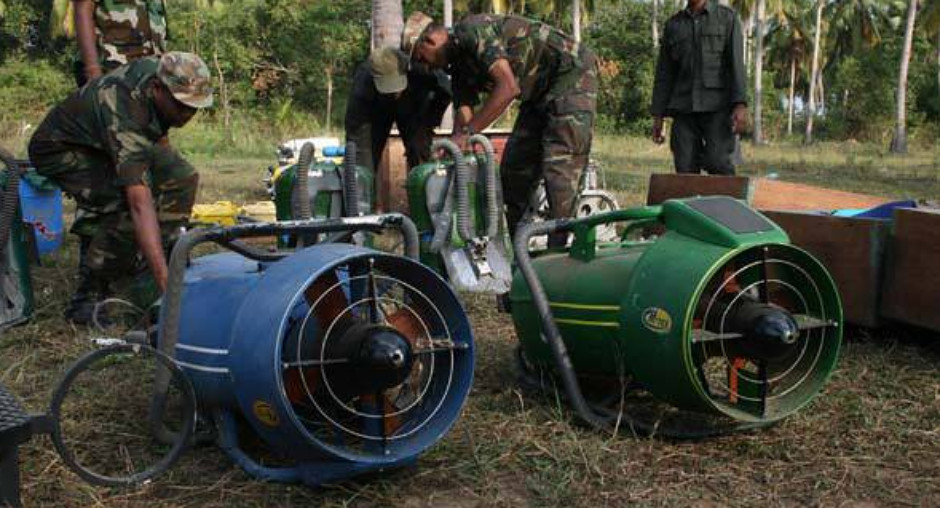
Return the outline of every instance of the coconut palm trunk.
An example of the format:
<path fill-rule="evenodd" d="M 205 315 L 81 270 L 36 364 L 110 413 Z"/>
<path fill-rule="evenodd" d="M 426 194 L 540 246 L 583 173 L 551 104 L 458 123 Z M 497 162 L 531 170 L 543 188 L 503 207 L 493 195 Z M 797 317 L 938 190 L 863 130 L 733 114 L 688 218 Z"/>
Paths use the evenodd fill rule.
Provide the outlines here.
<path fill-rule="evenodd" d="M 652 23 L 651 21 L 652 28 L 652 39 L 654 48 L 658 49 L 660 41 L 659 32 L 659 4 L 660 0 L 652 0 Z"/>
<path fill-rule="evenodd" d="M 794 106 L 795 92 L 796 64 L 796 60 L 791 54 L 790 71 L 790 80 L 788 102 L 788 117 L 787 132 L 788 136 L 793 136 L 793 130 Z"/>
<path fill-rule="evenodd" d="M 825 5 L 825 0 L 818 0 L 816 8 L 816 12 L 814 42 L 813 56 L 811 69 L 810 88 L 808 95 L 808 108 L 806 112 L 806 123 L 804 135 L 804 143 L 808 144 L 813 142 L 813 124 L 816 111 L 816 84 L 818 80 L 820 54 L 821 48 L 822 18 L 823 9 Z"/>
<path fill-rule="evenodd" d="M 384 46 L 399 46 L 401 42 L 401 37 L 403 29 L 403 12 L 401 0 L 373 0 L 372 5 L 372 48 L 376 48 Z"/>
<path fill-rule="evenodd" d="M 580 0 L 573 0 L 572 3 L 572 33 L 573 37 L 576 42 L 581 42 L 581 4 Z"/>
<path fill-rule="evenodd" d="M 755 18 L 754 41 L 754 111 L 753 142 L 758 145 L 763 143 L 762 120 L 762 83 L 763 63 L 764 43 L 763 45 L 764 33 L 765 8 L 766 0 L 757 0 Z"/>
<path fill-rule="evenodd" d="M 892 153 L 907 153 L 906 104 L 906 98 L 909 64 L 912 51 L 913 36 L 918 4 L 917 0 L 909 0 L 904 42 L 900 65 L 896 103 L 896 124 L 894 136 L 890 148 Z"/>

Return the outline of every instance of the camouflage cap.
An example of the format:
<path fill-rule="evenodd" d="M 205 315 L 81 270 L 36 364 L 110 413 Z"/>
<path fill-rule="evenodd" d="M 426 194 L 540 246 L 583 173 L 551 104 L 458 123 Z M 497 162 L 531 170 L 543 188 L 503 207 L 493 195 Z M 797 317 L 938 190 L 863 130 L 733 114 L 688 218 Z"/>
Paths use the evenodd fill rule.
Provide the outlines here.
<path fill-rule="evenodd" d="M 213 104 L 213 91 L 210 81 L 210 74 L 206 65 L 198 55 L 192 53 L 178 52 L 168 52 L 162 55 L 157 72 L 158 78 L 165 84 L 176 100 L 188 106 L 195 108 L 207 108 Z"/>
<path fill-rule="evenodd" d="M 400 92 L 407 87 L 407 65 L 406 56 L 396 48 L 391 46 L 386 46 L 374 50 L 369 57 L 371 71 L 377 90 L 382 94 L 392 94 Z"/>
<path fill-rule="evenodd" d="M 408 56 L 409 60 L 412 58 L 414 50 L 428 26 L 433 23 L 433 19 L 424 13 L 419 11 L 415 11 L 410 14 L 405 23 L 402 38 L 401 50 Z"/>

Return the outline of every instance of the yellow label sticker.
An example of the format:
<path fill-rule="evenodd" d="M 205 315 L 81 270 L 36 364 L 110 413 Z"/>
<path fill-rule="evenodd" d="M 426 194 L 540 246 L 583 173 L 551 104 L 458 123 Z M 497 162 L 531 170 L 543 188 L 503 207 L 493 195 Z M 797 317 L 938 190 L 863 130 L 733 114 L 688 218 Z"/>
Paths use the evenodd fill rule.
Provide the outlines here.
<path fill-rule="evenodd" d="M 666 334 L 670 332 L 672 327 L 672 319 L 669 313 L 663 309 L 655 307 L 650 307 L 643 311 L 642 316 L 643 325 L 650 330 L 659 334 Z"/>
<path fill-rule="evenodd" d="M 256 400 L 253 404 L 253 411 L 256 418 L 263 424 L 271 427 L 275 427 L 279 425 L 279 417 L 272 405 L 264 401 Z"/>

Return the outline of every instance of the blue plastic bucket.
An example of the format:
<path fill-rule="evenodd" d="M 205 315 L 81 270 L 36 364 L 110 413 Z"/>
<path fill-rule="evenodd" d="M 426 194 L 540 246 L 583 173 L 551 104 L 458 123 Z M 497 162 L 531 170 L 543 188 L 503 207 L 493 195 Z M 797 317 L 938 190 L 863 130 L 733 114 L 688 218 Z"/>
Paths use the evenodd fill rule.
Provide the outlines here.
<path fill-rule="evenodd" d="M 33 231 L 38 253 L 44 255 L 57 250 L 63 242 L 64 236 L 62 192 L 57 188 L 50 190 L 43 190 L 33 185 L 29 180 L 24 178 L 20 182 L 20 191 L 21 209 L 24 223 L 29 224 Z"/>

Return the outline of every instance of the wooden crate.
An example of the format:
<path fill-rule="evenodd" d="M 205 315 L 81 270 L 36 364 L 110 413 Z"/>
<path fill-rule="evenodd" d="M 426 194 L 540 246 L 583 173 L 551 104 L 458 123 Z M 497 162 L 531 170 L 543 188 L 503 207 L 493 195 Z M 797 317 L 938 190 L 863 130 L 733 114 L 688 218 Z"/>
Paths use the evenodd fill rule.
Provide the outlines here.
<path fill-rule="evenodd" d="M 894 213 L 894 223 L 886 254 L 884 292 L 881 308 L 884 317 L 940 332 L 940 256 L 940 209 L 897 209 Z"/>
<path fill-rule="evenodd" d="M 823 264 L 832 276 L 839 290 L 843 305 L 845 321 L 867 327 L 877 327 L 880 322 L 880 298 L 882 290 L 883 259 L 890 228 L 888 220 L 849 218 L 800 212 L 782 211 L 765 211 L 761 212 L 775 222 L 787 232 L 793 244 L 809 252 Z"/>
<path fill-rule="evenodd" d="M 724 195 L 743 200 L 750 200 L 750 182 L 747 177 L 731 176 L 683 174 L 652 174 L 650 180 L 647 201 L 647 205 L 658 205 L 669 199 L 677 199 L 698 196 Z"/>

